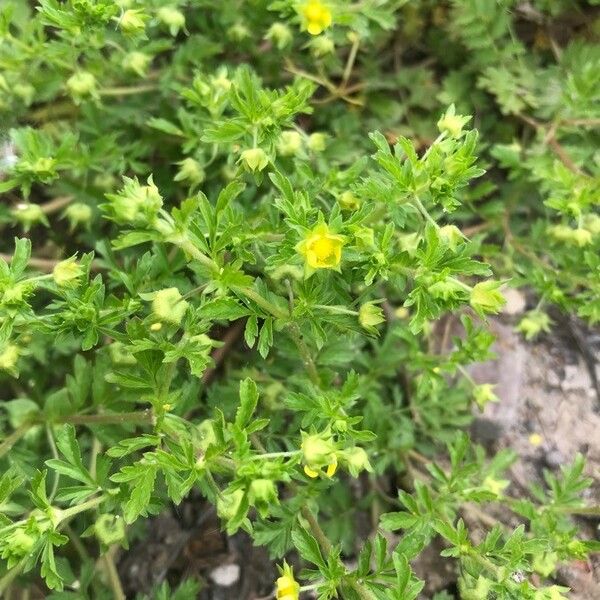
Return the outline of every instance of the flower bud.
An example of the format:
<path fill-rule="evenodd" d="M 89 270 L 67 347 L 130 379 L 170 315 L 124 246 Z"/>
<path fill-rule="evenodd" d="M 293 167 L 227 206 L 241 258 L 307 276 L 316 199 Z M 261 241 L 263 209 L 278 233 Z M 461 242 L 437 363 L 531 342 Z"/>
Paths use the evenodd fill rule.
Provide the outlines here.
<path fill-rule="evenodd" d="M 258 478 L 254 480 L 250 485 L 248 492 L 248 500 L 249 504 L 257 509 L 262 518 L 266 518 L 269 514 L 273 506 L 279 504 L 277 487 L 273 481 L 269 479 Z"/>
<path fill-rule="evenodd" d="M 283 156 L 293 156 L 298 154 L 302 148 L 303 139 L 300 133 L 296 131 L 283 131 L 277 145 L 278 152 Z"/>
<path fill-rule="evenodd" d="M 543 332 L 549 332 L 552 322 L 549 316 L 545 313 L 539 310 L 534 310 L 527 313 L 521 320 L 517 326 L 516 329 L 524 335 L 527 340 L 532 340 L 538 335 Z"/>
<path fill-rule="evenodd" d="M 353 477 L 357 477 L 363 471 L 374 472 L 366 452 L 363 448 L 357 446 L 352 448 L 347 449 L 340 453 L 341 456 L 347 464 L 348 470 Z"/>
<path fill-rule="evenodd" d="M 31 85 L 27 83 L 16 83 L 12 89 L 15 95 L 22 100 L 25 105 L 28 106 L 32 103 L 35 95 L 35 88 Z"/>
<path fill-rule="evenodd" d="M 152 310 L 154 315 L 158 320 L 167 322 L 175 325 L 179 325 L 184 317 L 188 307 L 188 302 L 184 300 L 181 294 L 177 288 L 173 287 L 161 290 L 155 293 L 152 303 Z"/>
<path fill-rule="evenodd" d="M 245 149 L 241 154 L 241 159 L 242 161 L 248 169 L 254 172 L 263 170 L 269 164 L 269 159 L 265 152 L 260 148 Z"/>
<path fill-rule="evenodd" d="M 232 81 L 228 78 L 227 68 L 223 67 L 218 70 L 216 75 L 211 78 L 211 83 L 213 87 L 219 91 L 224 92 L 228 92 L 232 85 Z"/>
<path fill-rule="evenodd" d="M 162 198 L 157 187 L 153 182 L 152 175 L 147 180 L 148 185 L 140 185 L 137 179 L 124 178 L 124 187 L 116 194 L 105 194 L 110 203 L 103 206 L 111 212 L 112 217 L 117 223 L 128 224 L 136 223 L 145 224 L 153 222 L 162 206 Z"/>
<path fill-rule="evenodd" d="M 451 278 L 444 278 L 432 284 L 428 288 L 428 292 L 433 298 L 440 299 L 447 301 L 455 297 L 459 293 L 463 291 L 463 288 L 458 281 Z"/>
<path fill-rule="evenodd" d="M 280 51 L 290 44 L 293 38 L 293 35 L 289 27 L 283 23 L 279 22 L 274 22 L 271 26 L 266 34 L 265 39 L 271 40 Z"/>
<path fill-rule="evenodd" d="M 586 230 L 588 230 L 592 235 L 596 235 L 600 234 L 600 216 L 593 213 L 591 213 L 584 216 L 583 220 L 583 224 Z"/>
<path fill-rule="evenodd" d="M 126 70 L 134 72 L 141 77 L 145 77 L 149 66 L 152 61 L 153 57 L 143 52 L 134 51 L 127 54 L 122 61 L 122 67 Z"/>
<path fill-rule="evenodd" d="M 68 205 L 63 213 L 69 222 L 71 230 L 73 230 L 79 225 L 89 225 L 93 213 L 91 208 L 89 205 L 79 202 Z"/>
<path fill-rule="evenodd" d="M 125 540 L 126 533 L 124 521 L 119 515 L 103 514 L 95 520 L 94 531 L 98 539 L 103 545 L 108 546 L 119 543 Z"/>
<path fill-rule="evenodd" d="M 488 476 L 484 479 L 482 487 L 488 491 L 498 496 L 501 496 L 503 490 L 511 483 L 507 480 L 503 480 L 497 479 L 491 476 Z"/>
<path fill-rule="evenodd" d="M 337 199 L 338 203 L 342 209 L 350 211 L 356 211 L 360 206 L 360 200 L 356 197 L 352 191 L 344 191 Z"/>
<path fill-rule="evenodd" d="M 276 600 L 299 600 L 300 587 L 294 578 L 292 569 L 285 561 L 283 568 L 281 571 L 281 575 L 276 582 Z"/>
<path fill-rule="evenodd" d="M 78 279 L 83 275 L 83 268 L 76 262 L 75 258 L 69 258 L 56 264 L 52 272 L 53 279 L 57 286 L 62 287 L 68 287 L 76 284 Z"/>
<path fill-rule="evenodd" d="M 482 384 L 476 385 L 473 389 L 473 397 L 476 403 L 482 411 L 489 402 L 498 402 L 499 400 L 494 391 L 494 385 L 490 384 Z"/>
<path fill-rule="evenodd" d="M 168 27 L 171 35 L 176 36 L 180 30 L 185 27 L 185 15 L 174 6 L 163 6 L 157 12 L 157 16 L 158 20 Z"/>
<path fill-rule="evenodd" d="M 385 322 L 385 317 L 382 309 L 374 302 L 367 302 L 362 304 L 359 310 L 359 314 L 358 319 L 361 326 L 367 330 L 377 333 L 376 332 L 375 326 L 381 323 Z"/>
<path fill-rule="evenodd" d="M 335 456 L 335 446 L 330 437 L 323 434 L 313 434 L 309 435 L 304 433 L 301 445 L 301 449 L 303 456 L 303 460 L 305 464 L 314 469 L 326 466 L 330 464 Z"/>
<path fill-rule="evenodd" d="M 451 138 L 459 138 L 462 134 L 464 125 L 472 118 L 469 116 L 455 115 L 455 107 L 453 103 L 439 120 L 437 124 L 439 131 L 443 133 L 447 133 Z"/>
<path fill-rule="evenodd" d="M 0 348 L 0 369 L 12 373 L 16 373 L 16 367 L 20 353 L 19 347 L 13 344 L 7 344 Z"/>
<path fill-rule="evenodd" d="M 75 103 L 79 103 L 82 99 L 90 97 L 98 97 L 96 80 L 93 74 L 86 71 L 78 71 L 71 76 L 66 82 L 68 90 Z"/>
<path fill-rule="evenodd" d="M 132 35 L 140 34 L 145 32 L 145 23 L 148 18 L 148 15 L 144 14 L 142 10 L 136 9 L 126 9 L 118 20 L 118 25 L 125 34 Z"/>
<path fill-rule="evenodd" d="M 235 517 L 241 506 L 244 496 L 244 490 L 238 489 L 233 491 L 227 490 L 220 496 L 217 499 L 217 513 L 222 519 L 227 521 Z"/>
<path fill-rule="evenodd" d="M 31 552 L 35 544 L 36 539 L 29 530 L 27 526 L 21 526 L 7 533 L 6 533 L 2 541 L 2 558 L 6 563 L 7 568 L 10 569 L 16 565 Z"/>
<path fill-rule="evenodd" d="M 12 211 L 12 215 L 24 228 L 26 232 L 34 225 L 40 223 L 48 226 L 49 224 L 45 215 L 42 209 L 38 204 L 32 203 L 19 203 Z"/>
<path fill-rule="evenodd" d="M 192 187 L 198 186 L 200 184 L 204 181 L 206 174 L 201 164 L 196 160 L 190 157 L 188 157 L 177 163 L 180 168 L 174 179 L 176 181 L 186 181 L 190 183 Z"/>
<path fill-rule="evenodd" d="M 18 283 L 17 283 L 10 286 L 5 289 L 2 295 L 2 304 L 6 306 L 17 306 L 27 301 L 27 298 L 31 295 L 34 290 L 36 285 L 35 282 L 27 281 L 23 281 Z"/>
<path fill-rule="evenodd" d="M 582 228 L 576 228 L 572 234 L 572 238 L 576 245 L 580 247 L 583 247 L 592 243 L 592 233 L 586 229 Z"/>
<path fill-rule="evenodd" d="M 311 52 L 316 58 L 320 58 L 333 53 L 335 49 L 335 45 L 333 40 L 325 35 L 319 36 L 311 40 L 310 46 Z"/>
<path fill-rule="evenodd" d="M 555 225 L 547 228 L 548 233 L 557 240 L 562 241 L 567 241 L 571 239 L 573 230 L 567 225 Z"/>
<path fill-rule="evenodd" d="M 317 153 L 325 151 L 326 145 L 327 135 L 320 132 L 316 132 L 309 135 L 307 143 L 308 148 L 312 151 Z"/>
<path fill-rule="evenodd" d="M 227 37 L 233 41 L 240 42 L 249 37 L 250 37 L 250 31 L 246 25 L 242 22 L 237 22 L 230 27 L 227 31 Z"/>
<path fill-rule="evenodd" d="M 485 313 L 498 313 L 506 301 L 502 294 L 498 289 L 503 283 L 491 280 L 481 282 L 477 284 L 472 288 L 470 296 L 470 303 L 474 310 L 481 315 Z"/>
<path fill-rule="evenodd" d="M 454 225 L 446 225 L 439 228 L 438 233 L 440 237 L 447 245 L 452 251 L 455 251 L 457 246 L 461 241 L 465 239 L 462 233 L 459 228 Z"/>

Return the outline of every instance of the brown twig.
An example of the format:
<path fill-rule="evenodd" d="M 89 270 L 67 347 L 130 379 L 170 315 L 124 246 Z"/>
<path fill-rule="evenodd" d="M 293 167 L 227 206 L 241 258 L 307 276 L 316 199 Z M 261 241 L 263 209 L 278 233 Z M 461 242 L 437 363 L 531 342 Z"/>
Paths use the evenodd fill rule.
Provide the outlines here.
<path fill-rule="evenodd" d="M 218 348 L 216 348 L 212 355 L 214 366 L 206 370 L 202 377 L 202 382 L 205 386 L 210 383 L 214 377 L 217 370 L 229 352 L 242 334 L 246 323 L 246 319 L 241 319 L 232 324 L 232 325 L 227 331 L 222 340 L 223 345 Z"/>
<path fill-rule="evenodd" d="M 550 125 L 542 122 L 532 117 L 518 113 L 517 117 L 538 131 L 545 132 L 544 142 L 555 154 L 566 167 L 573 172 L 579 175 L 588 176 L 585 172 L 576 165 L 569 155 L 556 138 L 556 132 L 562 123 L 560 120 Z"/>

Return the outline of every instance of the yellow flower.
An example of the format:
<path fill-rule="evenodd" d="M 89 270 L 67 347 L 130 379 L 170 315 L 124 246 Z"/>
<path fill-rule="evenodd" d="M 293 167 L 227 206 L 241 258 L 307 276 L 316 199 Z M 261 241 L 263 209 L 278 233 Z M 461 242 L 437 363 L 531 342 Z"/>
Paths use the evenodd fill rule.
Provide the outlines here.
<path fill-rule="evenodd" d="M 335 474 L 338 464 L 336 453 L 336 448 L 329 433 L 313 434 L 307 434 L 303 432 L 302 437 L 301 449 L 303 457 L 304 467 L 304 471 L 307 476 L 311 478 L 317 478 L 321 473 L 323 468 L 325 468 L 325 475 L 330 478 Z"/>
<path fill-rule="evenodd" d="M 77 281 L 84 273 L 83 269 L 75 260 L 72 256 L 71 258 L 58 262 L 52 271 L 52 276 L 56 285 L 60 287 L 73 286 L 77 284 Z"/>
<path fill-rule="evenodd" d="M 292 568 L 286 563 L 284 563 L 281 576 L 276 580 L 276 600 L 298 600 L 300 587 L 294 578 Z"/>
<path fill-rule="evenodd" d="M 325 474 L 328 478 L 332 478 L 335 474 L 337 470 L 338 464 L 337 458 L 334 454 L 331 458 L 331 462 L 326 466 Z M 305 465 L 303 470 L 306 475 L 311 478 L 316 478 L 323 472 L 319 469 L 317 470 L 313 469 L 307 465 Z"/>
<path fill-rule="evenodd" d="M 321 222 L 309 232 L 305 238 L 296 246 L 296 250 L 305 258 L 306 269 L 308 277 L 315 269 L 334 269 L 339 271 L 339 265 L 341 261 L 342 248 L 345 242 L 344 236 L 331 234 L 327 225 Z"/>
<path fill-rule="evenodd" d="M 302 12 L 305 22 L 306 30 L 312 35 L 319 35 L 332 24 L 332 13 L 328 7 L 318 0 L 309 0 L 303 7 Z"/>

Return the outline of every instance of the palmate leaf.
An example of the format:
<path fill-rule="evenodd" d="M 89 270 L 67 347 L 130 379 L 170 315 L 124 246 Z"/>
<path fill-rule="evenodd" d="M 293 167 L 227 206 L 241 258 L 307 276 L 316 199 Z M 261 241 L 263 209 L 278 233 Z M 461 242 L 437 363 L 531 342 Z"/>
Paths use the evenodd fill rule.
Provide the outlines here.
<path fill-rule="evenodd" d="M 56 446 L 66 460 L 58 459 L 51 459 L 46 461 L 46 465 L 59 473 L 86 484 L 93 487 L 95 486 L 95 481 L 83 463 L 79 446 L 75 433 L 75 428 L 69 424 L 64 424 L 58 431 L 56 435 Z"/>
<path fill-rule="evenodd" d="M 134 522 L 141 515 L 146 515 L 148 506 L 150 501 L 159 467 L 156 463 L 150 461 L 153 459 L 145 459 L 132 465 L 123 467 L 120 472 L 113 475 L 110 479 L 117 483 L 127 483 L 128 494 L 123 509 L 124 521 L 129 524 Z"/>

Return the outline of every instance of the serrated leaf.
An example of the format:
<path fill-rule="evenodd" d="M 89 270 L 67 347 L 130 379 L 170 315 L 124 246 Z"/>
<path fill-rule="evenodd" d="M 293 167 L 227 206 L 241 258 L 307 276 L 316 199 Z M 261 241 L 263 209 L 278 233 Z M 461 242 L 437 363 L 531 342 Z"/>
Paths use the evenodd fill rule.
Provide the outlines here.
<path fill-rule="evenodd" d="M 247 378 L 241 382 L 239 391 L 240 403 L 236 413 L 235 422 L 236 426 L 241 429 L 249 422 L 257 406 L 259 394 L 256 384 L 251 378 Z"/>
<path fill-rule="evenodd" d="M 324 570 L 326 567 L 318 542 L 307 530 L 300 526 L 296 526 L 292 531 L 292 540 L 297 550 L 304 559 Z"/>
<path fill-rule="evenodd" d="M 251 348 L 254 346 L 255 341 L 258 334 L 258 321 L 256 315 L 252 315 L 247 321 L 244 333 L 244 338 L 247 345 Z"/>

